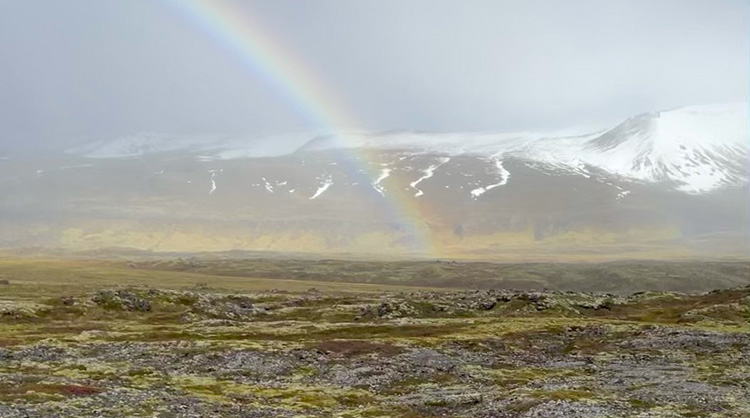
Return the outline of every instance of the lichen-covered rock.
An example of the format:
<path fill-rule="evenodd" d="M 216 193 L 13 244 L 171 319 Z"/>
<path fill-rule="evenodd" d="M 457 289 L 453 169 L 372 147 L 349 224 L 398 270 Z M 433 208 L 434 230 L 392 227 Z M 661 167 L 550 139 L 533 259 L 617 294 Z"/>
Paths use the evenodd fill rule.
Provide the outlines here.
<path fill-rule="evenodd" d="M 456 417 L 610 417 L 749 416 L 750 329 L 743 316 L 750 288 L 699 295 L 657 294 L 626 297 L 578 292 L 490 290 L 486 291 L 431 291 L 343 294 L 278 292 L 231 294 L 191 289 L 114 288 L 81 295 L 3 302 L 10 313 L 28 308 L 28 317 L 10 315 L 0 326 L 0 418 L 60 417 L 256 418 L 285 417 Z"/>
<path fill-rule="evenodd" d="M 102 290 L 92 297 L 92 301 L 97 305 L 108 310 L 118 310 L 136 312 L 147 312 L 151 311 L 151 301 L 145 298 L 142 292 L 137 292 L 130 290 Z"/>

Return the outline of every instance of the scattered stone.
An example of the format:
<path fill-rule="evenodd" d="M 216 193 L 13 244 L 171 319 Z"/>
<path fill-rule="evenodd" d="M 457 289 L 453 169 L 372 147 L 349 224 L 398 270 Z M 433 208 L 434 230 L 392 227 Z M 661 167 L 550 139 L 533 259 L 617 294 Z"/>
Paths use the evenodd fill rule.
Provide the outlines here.
<path fill-rule="evenodd" d="M 578 292 L 500 290 L 334 295 L 323 292 L 226 294 L 217 292 L 144 288 L 112 288 L 76 296 L 60 296 L 40 301 L 0 300 L 0 416 L 4 418 L 53 417 L 101 417 L 216 418 L 325 417 L 582 417 L 747 416 L 750 387 L 750 334 L 746 311 L 750 288 L 702 295 L 654 294 L 625 297 Z"/>

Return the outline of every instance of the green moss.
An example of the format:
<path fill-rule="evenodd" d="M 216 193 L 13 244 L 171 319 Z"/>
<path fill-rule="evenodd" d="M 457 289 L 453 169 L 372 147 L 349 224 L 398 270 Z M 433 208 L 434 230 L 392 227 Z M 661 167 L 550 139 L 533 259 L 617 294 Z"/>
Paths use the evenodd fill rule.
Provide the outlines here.
<path fill-rule="evenodd" d="M 150 376 L 155 374 L 155 373 L 154 369 L 149 367 L 149 368 L 136 369 L 132 369 L 128 370 L 127 375 L 128 376 L 132 378 L 133 377 L 137 377 Z"/>
<path fill-rule="evenodd" d="M 634 398 L 632 399 L 628 399 L 629 404 L 633 407 L 635 408 L 642 409 L 650 409 L 657 406 L 657 404 L 653 402 Z"/>
<path fill-rule="evenodd" d="M 293 379 L 298 380 L 314 377 L 319 374 L 319 370 L 311 366 L 301 366 L 294 370 L 293 374 L 292 372 Z"/>

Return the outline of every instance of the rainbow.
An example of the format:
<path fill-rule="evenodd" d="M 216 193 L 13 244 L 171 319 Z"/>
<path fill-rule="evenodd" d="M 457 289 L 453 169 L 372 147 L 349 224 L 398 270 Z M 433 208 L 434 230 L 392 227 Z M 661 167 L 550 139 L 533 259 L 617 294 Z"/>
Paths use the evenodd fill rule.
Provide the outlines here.
<path fill-rule="evenodd" d="M 345 107 L 335 91 L 288 47 L 255 17 L 245 9 L 239 11 L 224 0 L 163 0 L 169 5 L 185 16 L 223 47 L 231 51 L 247 68 L 277 90 L 294 108 L 296 112 L 317 130 L 333 136 L 352 157 L 344 159 L 350 166 L 346 168 L 356 177 L 364 173 L 370 183 L 374 183 L 380 174 L 375 168 L 374 160 L 363 147 L 346 147 L 347 138 L 341 131 L 364 126 Z M 437 255 L 437 246 L 430 230 L 424 220 L 423 211 L 417 199 L 401 190 L 390 190 L 385 195 L 383 209 L 389 220 L 407 230 L 416 240 L 411 249 L 425 255 Z"/>

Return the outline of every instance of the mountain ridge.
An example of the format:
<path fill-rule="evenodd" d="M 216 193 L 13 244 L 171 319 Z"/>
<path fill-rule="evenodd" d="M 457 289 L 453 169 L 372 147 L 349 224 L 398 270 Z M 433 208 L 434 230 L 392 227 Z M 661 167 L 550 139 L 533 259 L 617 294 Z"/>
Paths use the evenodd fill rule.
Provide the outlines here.
<path fill-rule="evenodd" d="M 341 143 L 340 138 L 299 133 L 277 136 L 278 142 L 252 143 L 228 136 L 182 142 L 178 136 L 147 136 L 135 141 L 118 141 L 115 151 L 126 151 L 127 157 L 101 150 L 108 142 L 65 154 L 0 160 L 0 194 L 13 198 L 0 200 L 0 247 L 44 247 L 74 249 L 122 247 L 159 251 L 274 251 L 322 254 L 396 254 L 426 257 L 437 254 L 459 258 L 535 260 L 745 257 L 750 249 L 747 147 L 740 135 L 705 138 L 742 129 L 745 114 L 708 107 L 713 113 L 686 108 L 634 117 L 603 133 L 559 132 L 556 137 L 544 134 L 429 134 L 400 131 L 380 134 L 361 132 Z M 367 147 L 362 149 L 342 149 L 342 145 Z M 723 115 L 737 123 L 722 123 Z M 693 136 L 673 136 L 684 131 Z"/>
<path fill-rule="evenodd" d="M 304 132 L 262 137 L 251 141 L 238 136 L 209 135 L 189 137 L 171 135 L 145 134 L 104 141 L 68 150 L 68 154 L 91 158 L 116 158 L 139 157 L 159 153 L 179 152 L 196 154 L 207 160 L 213 159 L 260 158 L 329 150 L 360 148 L 376 150 L 399 150 L 415 154 L 475 155 L 495 159 L 505 157 L 523 158 L 585 175 L 588 165 L 623 177 L 651 182 L 668 181 L 675 182 L 679 190 L 691 193 L 705 192 L 727 185 L 743 184 L 748 179 L 746 167 L 750 150 L 747 126 L 749 118 L 747 104 L 732 104 L 690 106 L 636 115 L 610 129 L 586 132 L 580 128 L 551 132 L 471 133 L 420 133 L 405 131 L 390 131 L 382 133 L 357 131 L 338 134 L 320 134 Z"/>

